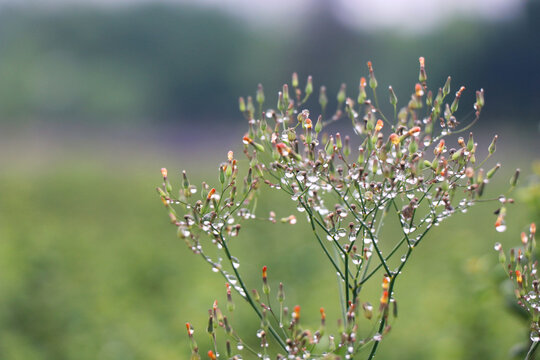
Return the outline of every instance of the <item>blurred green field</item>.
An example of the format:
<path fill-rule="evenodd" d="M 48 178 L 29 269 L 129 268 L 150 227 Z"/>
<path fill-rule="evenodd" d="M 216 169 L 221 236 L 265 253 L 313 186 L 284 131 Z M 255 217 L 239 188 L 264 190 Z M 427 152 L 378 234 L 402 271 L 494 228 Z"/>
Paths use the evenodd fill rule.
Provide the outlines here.
<path fill-rule="evenodd" d="M 190 169 L 191 179 L 215 178 L 218 161 L 225 157 L 227 147 L 218 154 L 204 153 L 202 145 L 182 151 L 178 147 L 152 146 L 144 143 L 78 138 L 56 142 L 51 138 L 2 136 L 0 220 L 0 358 L 13 360 L 112 359 L 187 359 L 190 351 L 184 322 L 192 322 L 202 349 L 209 343 L 205 331 L 207 310 L 215 299 L 225 301 L 224 281 L 177 239 L 154 189 L 160 183 L 159 168 L 166 165 L 173 181 L 183 167 Z M 399 306 L 399 317 L 377 356 L 381 359 L 507 359 L 510 347 L 527 337 L 526 328 L 506 310 L 498 288 L 500 275 L 493 243 L 516 244 L 528 218 L 525 208 L 518 203 L 509 210 L 507 232 L 499 235 L 493 228 L 495 204 L 475 206 L 467 215 L 460 214 L 435 229 L 417 251 L 395 290 Z M 317 325 L 319 306 L 327 307 L 328 323 L 335 323 L 338 313 L 330 309 L 337 304 L 338 295 L 333 272 L 300 221 L 296 226 L 256 224 L 245 226 L 232 248 L 238 253 L 249 288 L 260 288 L 259 268 L 268 264 L 271 288 L 276 289 L 279 281 L 284 281 L 288 306 L 302 305 L 303 320 Z M 233 323 L 254 344 L 258 321 L 248 315 L 250 310 L 238 301 Z M 527 152 L 512 153 L 513 143 L 506 142 L 504 156 L 510 163 L 493 187 L 503 187 L 516 162 L 526 166 L 531 159 Z M 260 210 L 290 211 L 283 198 L 269 194 L 261 200 Z M 377 285 L 360 298 L 377 304 L 380 289 Z"/>

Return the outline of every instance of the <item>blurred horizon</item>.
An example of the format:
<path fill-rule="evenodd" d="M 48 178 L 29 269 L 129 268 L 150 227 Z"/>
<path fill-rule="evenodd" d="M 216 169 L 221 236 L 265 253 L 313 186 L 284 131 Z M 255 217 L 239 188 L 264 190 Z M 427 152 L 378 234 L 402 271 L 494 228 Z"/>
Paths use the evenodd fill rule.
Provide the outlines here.
<path fill-rule="evenodd" d="M 323 84 L 327 86 L 331 105 L 341 82 L 347 83 L 349 96 L 356 98 L 359 78 L 367 74 L 366 61 L 373 61 L 382 94 L 390 84 L 395 88 L 402 107 L 412 90 L 419 56 L 425 56 L 429 83 L 442 85 L 449 74 L 453 77 L 453 91 L 462 84 L 467 88 L 461 105 L 471 109 L 475 90 L 485 88 L 487 107 L 484 116 L 496 121 L 519 117 L 521 123 L 538 124 L 535 106 L 540 94 L 537 84 L 540 80 L 536 66 L 540 61 L 540 47 L 532 46 L 531 37 L 540 30 L 536 17 L 540 15 L 540 2 L 511 2 L 515 10 L 508 10 L 509 1 L 499 0 L 490 7 L 490 13 L 497 13 L 497 8 L 510 17 L 483 17 L 472 11 L 465 17 L 448 9 L 448 19 L 437 23 L 431 30 L 415 33 L 383 27 L 370 31 L 354 27 L 342 14 L 353 14 L 350 2 L 342 1 L 336 10 L 330 1 L 311 2 L 304 15 L 273 25 L 255 26 L 245 18 L 234 16 L 209 0 L 201 7 L 190 1 L 178 3 L 118 2 L 118 7 L 97 6 L 95 1 L 59 2 L 50 8 L 30 2 L 16 6 L 11 2 L 4 2 L 0 16 L 0 123 L 70 122 L 95 122 L 99 124 L 122 122 L 142 124 L 163 123 L 188 124 L 190 119 L 203 118 L 216 123 L 238 118 L 236 97 L 253 94 L 258 83 L 263 83 L 269 104 L 276 102 L 277 89 L 290 80 L 290 74 L 298 70 L 302 83 L 308 75 L 313 75 L 316 89 Z M 234 3 L 227 3 L 230 10 L 235 9 Z M 410 8 L 417 9 L 420 3 L 413 3 Z M 417 23 L 426 24 L 415 16 Z M 377 18 L 382 15 L 374 9 Z"/>

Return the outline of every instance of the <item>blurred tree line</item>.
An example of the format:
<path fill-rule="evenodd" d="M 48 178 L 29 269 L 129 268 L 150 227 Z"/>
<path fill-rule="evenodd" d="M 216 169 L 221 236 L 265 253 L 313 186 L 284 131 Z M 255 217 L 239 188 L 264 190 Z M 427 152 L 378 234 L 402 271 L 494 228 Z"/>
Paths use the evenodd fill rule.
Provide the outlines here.
<path fill-rule="evenodd" d="M 405 85 L 414 82 L 418 56 L 426 56 L 428 80 L 443 84 L 447 75 L 454 75 L 453 89 L 464 84 L 471 92 L 462 106 L 472 106 L 474 90 L 484 86 L 487 100 L 486 117 L 502 120 L 509 118 L 534 122 L 534 101 L 540 98 L 540 74 L 537 70 L 540 59 L 540 49 L 534 38 L 539 32 L 540 3 L 530 2 L 524 16 L 513 22 L 480 22 L 474 19 L 459 20 L 420 35 L 411 36 L 387 31 L 359 32 L 341 24 L 325 6 L 331 6 L 329 2 L 319 2 L 320 8 L 307 17 L 299 16 L 292 27 L 276 18 L 276 25 L 249 25 L 225 14 L 185 6 L 145 5 L 105 10 L 87 7 L 50 10 L 25 8 L 3 8 L 0 14 L 0 121 L 4 123 L 38 120 L 116 122 L 153 121 L 182 123 L 188 119 L 203 118 L 219 122 L 238 116 L 236 98 L 254 89 L 259 81 L 272 91 L 289 79 L 292 71 L 298 71 L 303 80 L 310 73 L 318 84 L 326 84 L 331 92 L 337 90 L 341 81 L 347 82 L 350 94 L 356 97 L 359 77 L 367 73 L 365 62 L 372 59 L 383 96 L 391 78 L 403 106 L 412 90 Z M 276 97 L 267 90 L 267 98 L 271 105 Z"/>

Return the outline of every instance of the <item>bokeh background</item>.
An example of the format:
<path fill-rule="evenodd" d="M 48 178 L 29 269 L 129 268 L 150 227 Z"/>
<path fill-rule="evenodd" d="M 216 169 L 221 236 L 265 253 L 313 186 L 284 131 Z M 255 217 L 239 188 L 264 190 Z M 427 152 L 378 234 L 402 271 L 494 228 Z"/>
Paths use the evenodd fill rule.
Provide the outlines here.
<path fill-rule="evenodd" d="M 277 90 L 296 70 L 302 80 L 313 74 L 316 87 L 325 83 L 332 99 L 343 81 L 355 97 L 359 78 L 367 74 L 366 61 L 372 60 L 382 89 L 392 85 L 404 105 L 418 77 L 418 56 L 425 56 L 430 85 L 437 88 L 452 74 L 454 88 L 461 84 L 468 87 L 460 107 L 465 116 L 472 108 L 474 89 L 485 88 L 487 104 L 480 122 L 474 129 L 479 143 L 487 147 L 494 133 L 500 136 L 494 161 L 503 163 L 498 179 L 489 184 L 493 195 L 504 189 L 515 167 L 522 168 L 522 185 L 534 183 L 533 162 L 539 159 L 540 43 L 540 2 L 533 0 L 375 1 L 333 0 L 257 1 L 237 0 L 171 1 L 115 0 L 1 0 L 0 13 L 0 358 L 37 360 L 88 359 L 187 359 L 190 351 L 184 323 L 193 322 L 202 348 L 207 347 L 206 314 L 214 299 L 224 302 L 225 284 L 176 237 L 154 189 L 161 182 L 159 169 L 167 166 L 171 178 L 178 180 L 181 169 L 187 169 L 193 181 L 217 180 L 217 167 L 229 149 L 237 150 L 246 125 L 237 108 L 237 96 L 253 94 L 259 81 L 265 86 L 269 106 L 274 106 Z M 493 244 L 515 245 L 529 221 L 540 220 L 540 190 L 516 192 L 516 204 L 508 211 L 508 232 L 500 234 L 493 229 L 495 204 L 480 205 L 465 215 L 458 215 L 432 232 L 428 240 L 419 248 L 396 290 L 400 313 L 377 358 L 384 359 L 508 359 L 514 345 L 527 340 L 527 324 L 507 306 Z M 318 307 L 335 308 L 338 293 L 331 268 L 318 253 L 303 223 L 292 227 L 258 224 L 246 229 L 235 245 L 250 288 L 259 287 L 259 268 L 265 263 L 271 270 L 271 284 L 284 281 L 289 305 L 302 304 L 305 321 L 318 324 Z M 238 305 L 235 326 L 254 341 L 258 320 L 246 316 L 250 310 Z M 287 209 L 287 199 L 266 195 L 261 210 Z M 377 291 L 363 300 L 377 303 Z M 329 323 L 339 315 L 329 311 Z"/>

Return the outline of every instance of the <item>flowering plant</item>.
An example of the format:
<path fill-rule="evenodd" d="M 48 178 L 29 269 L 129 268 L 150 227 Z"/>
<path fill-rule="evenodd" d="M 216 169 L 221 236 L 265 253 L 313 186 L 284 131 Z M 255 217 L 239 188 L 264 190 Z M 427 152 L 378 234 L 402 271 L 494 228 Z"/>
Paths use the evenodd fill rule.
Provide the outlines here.
<path fill-rule="evenodd" d="M 250 305 L 261 324 L 258 334 L 258 347 L 246 341 L 234 329 L 228 316 L 215 302 L 209 313 L 208 331 L 215 347 L 207 352 L 209 359 L 216 359 L 223 350 L 227 359 L 239 359 L 247 355 L 267 359 L 350 359 L 364 353 L 367 359 L 373 359 L 381 341 L 391 328 L 390 321 L 396 314 L 396 284 L 414 251 L 424 240 L 429 231 L 453 214 L 465 211 L 482 198 L 486 185 L 499 168 L 499 164 L 484 173 L 482 166 L 495 151 L 497 135 L 489 146 L 487 158 L 480 162 L 476 160 L 477 146 L 471 132 L 466 140 L 460 136 L 454 148 L 445 141 L 451 135 L 465 132 L 477 121 L 484 106 L 484 90 L 478 90 L 470 119 L 459 121 L 456 115 L 465 88 L 461 87 L 449 101 L 451 78 L 434 92 L 428 88 L 424 58 L 420 58 L 419 80 L 408 102 L 400 109 L 395 91 L 389 86 L 389 102 L 393 109 L 393 116 L 387 117 L 380 107 L 377 95 L 378 84 L 372 64 L 368 62 L 368 79 L 361 78 L 357 99 L 347 97 L 345 84 L 337 92 L 337 109 L 328 116 L 326 88 L 321 86 L 319 94 L 320 116 L 305 108 L 313 95 L 313 78 L 308 77 L 304 90 L 299 87 L 298 75 L 293 74 L 290 86 L 286 83 L 279 93 L 275 109 L 264 110 L 265 95 L 260 84 L 255 97 L 240 98 L 239 107 L 250 128 L 243 138 L 244 153 L 249 163 L 242 176 L 234 153 L 229 151 L 226 161 L 219 165 L 219 183 L 215 187 L 205 183 L 198 187 L 191 183 L 185 171 L 180 191 L 173 190 L 166 169 L 162 169 L 163 183 L 157 190 L 180 237 L 195 254 L 199 255 L 217 272 L 223 275 L 226 283 L 228 313 L 234 312 L 233 292 Z M 262 294 L 247 285 L 239 269 L 240 261 L 231 251 L 230 244 L 241 229 L 241 222 L 255 218 L 258 194 L 265 188 L 283 192 L 295 203 L 300 216 L 308 222 L 313 237 L 336 273 L 340 290 L 338 302 L 341 310 L 337 334 L 325 334 L 326 312 L 320 308 L 320 328 L 311 330 L 302 327 L 300 306 L 295 306 L 291 312 L 284 304 L 284 287 L 280 282 L 275 299 L 271 296 L 267 266 L 262 268 Z M 382 288 L 376 306 L 359 298 L 367 281 L 380 281 Z M 327 126 L 341 120 L 351 121 L 354 137 L 324 133 Z M 506 204 L 513 201 L 502 196 L 497 198 L 503 205 L 498 214 L 495 226 L 498 231 L 505 231 Z M 271 222 L 297 223 L 296 215 L 270 213 L 262 217 Z M 381 239 L 381 228 L 396 223 L 400 229 L 399 237 Z M 186 327 L 192 343 L 192 360 L 201 358 L 190 323 Z M 223 346 L 216 341 L 216 330 L 221 327 L 229 338 Z M 216 248 L 219 255 L 214 257 L 207 251 L 210 246 Z M 372 323 L 372 330 L 365 331 L 362 322 Z M 202 241 L 201 236 L 210 237 L 212 244 Z M 352 151 L 352 142 L 359 144 L 358 151 Z M 367 87 L 371 89 L 373 101 L 368 98 Z"/>

